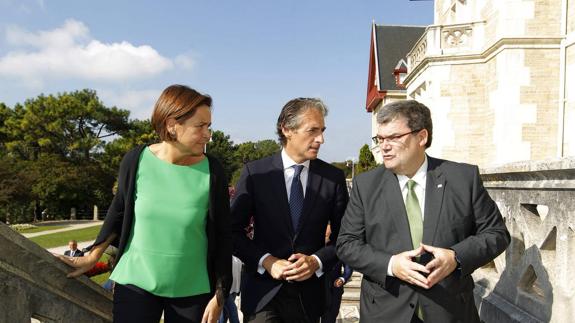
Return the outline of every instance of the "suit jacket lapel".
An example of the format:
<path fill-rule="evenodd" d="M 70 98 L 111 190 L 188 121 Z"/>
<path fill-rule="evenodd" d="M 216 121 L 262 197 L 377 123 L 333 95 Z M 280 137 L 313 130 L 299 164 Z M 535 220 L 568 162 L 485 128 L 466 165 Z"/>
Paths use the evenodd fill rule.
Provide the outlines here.
<path fill-rule="evenodd" d="M 311 212 L 320 188 L 323 179 L 319 172 L 318 165 L 315 160 L 311 160 L 309 166 L 307 182 L 306 186 L 304 203 L 300 220 L 299 228 L 301 228 L 305 225 L 305 221 L 311 216 Z"/>
<path fill-rule="evenodd" d="M 389 170 L 385 171 L 381 185 L 384 198 L 384 202 L 388 207 L 379 207 L 383 212 L 388 211 L 393 220 L 398 231 L 398 235 L 401 239 L 400 244 L 406 250 L 411 249 L 412 243 L 411 238 L 405 205 L 399 184 L 397 178 L 393 172 Z M 388 216 L 384 214 L 383 216 Z"/>
<path fill-rule="evenodd" d="M 285 184 L 285 180 L 283 162 L 281 157 L 281 153 L 278 153 L 273 156 L 272 163 L 272 170 L 270 173 L 270 179 L 273 192 L 276 201 L 278 201 L 278 207 L 285 226 L 289 228 L 292 237 L 294 233 L 294 229 L 292 224 L 286 188 Z"/>
<path fill-rule="evenodd" d="M 426 183 L 425 202 L 423 236 L 422 242 L 426 244 L 433 245 L 434 237 L 440 217 L 445 185 L 445 179 L 442 173 L 437 160 L 428 156 L 428 169 Z"/>

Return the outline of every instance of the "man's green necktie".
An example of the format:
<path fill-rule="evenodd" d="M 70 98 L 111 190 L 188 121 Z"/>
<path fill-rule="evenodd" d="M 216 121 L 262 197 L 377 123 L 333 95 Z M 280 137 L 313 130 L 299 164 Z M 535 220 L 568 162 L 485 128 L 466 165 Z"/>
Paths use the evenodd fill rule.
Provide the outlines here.
<path fill-rule="evenodd" d="M 422 240 L 423 232 L 423 223 L 421 211 L 417 196 L 414 189 L 416 182 L 410 179 L 407 183 L 408 191 L 405 203 L 409 224 L 412 242 L 414 248 L 418 248 Z"/>
<path fill-rule="evenodd" d="M 410 179 L 407 183 L 408 191 L 405 203 L 407 213 L 411 236 L 412 242 L 414 248 L 418 248 L 422 240 L 423 232 L 423 222 L 422 217 L 421 210 L 418 199 L 414 189 L 416 182 Z M 420 304 L 417 304 L 416 314 L 419 319 L 423 321 L 423 313 L 422 308 Z"/>

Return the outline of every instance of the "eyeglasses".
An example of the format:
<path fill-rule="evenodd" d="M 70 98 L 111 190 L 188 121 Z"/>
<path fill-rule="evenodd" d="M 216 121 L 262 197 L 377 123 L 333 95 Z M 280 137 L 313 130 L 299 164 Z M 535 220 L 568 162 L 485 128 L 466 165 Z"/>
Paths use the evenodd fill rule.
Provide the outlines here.
<path fill-rule="evenodd" d="M 374 144 L 379 145 L 383 144 L 386 140 L 391 144 L 399 144 L 401 143 L 400 139 L 405 136 L 411 134 L 416 133 L 422 130 L 423 129 L 418 129 L 402 134 L 393 136 L 383 137 L 377 135 L 371 138 Z"/>

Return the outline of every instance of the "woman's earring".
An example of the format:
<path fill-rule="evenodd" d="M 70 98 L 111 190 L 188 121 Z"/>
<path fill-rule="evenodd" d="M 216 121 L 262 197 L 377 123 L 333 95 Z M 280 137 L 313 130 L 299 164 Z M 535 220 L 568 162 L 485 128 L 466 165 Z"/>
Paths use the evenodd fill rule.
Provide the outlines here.
<path fill-rule="evenodd" d="M 176 134 L 175 130 L 171 130 L 169 133 L 171 138 L 174 139 L 176 139 Z"/>

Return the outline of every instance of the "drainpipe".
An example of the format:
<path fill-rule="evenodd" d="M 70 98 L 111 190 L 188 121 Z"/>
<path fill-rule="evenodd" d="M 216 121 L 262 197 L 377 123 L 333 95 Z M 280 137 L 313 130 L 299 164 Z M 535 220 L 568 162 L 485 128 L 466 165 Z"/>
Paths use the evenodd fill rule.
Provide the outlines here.
<path fill-rule="evenodd" d="M 564 157 L 564 140 L 565 142 L 564 134 L 565 120 L 566 98 L 566 61 L 567 31 L 567 20 L 568 0 L 562 0 L 561 29 L 562 39 L 560 47 L 560 69 L 559 73 L 560 77 L 559 92 L 558 126 L 557 141 L 557 157 L 560 158 Z"/>

